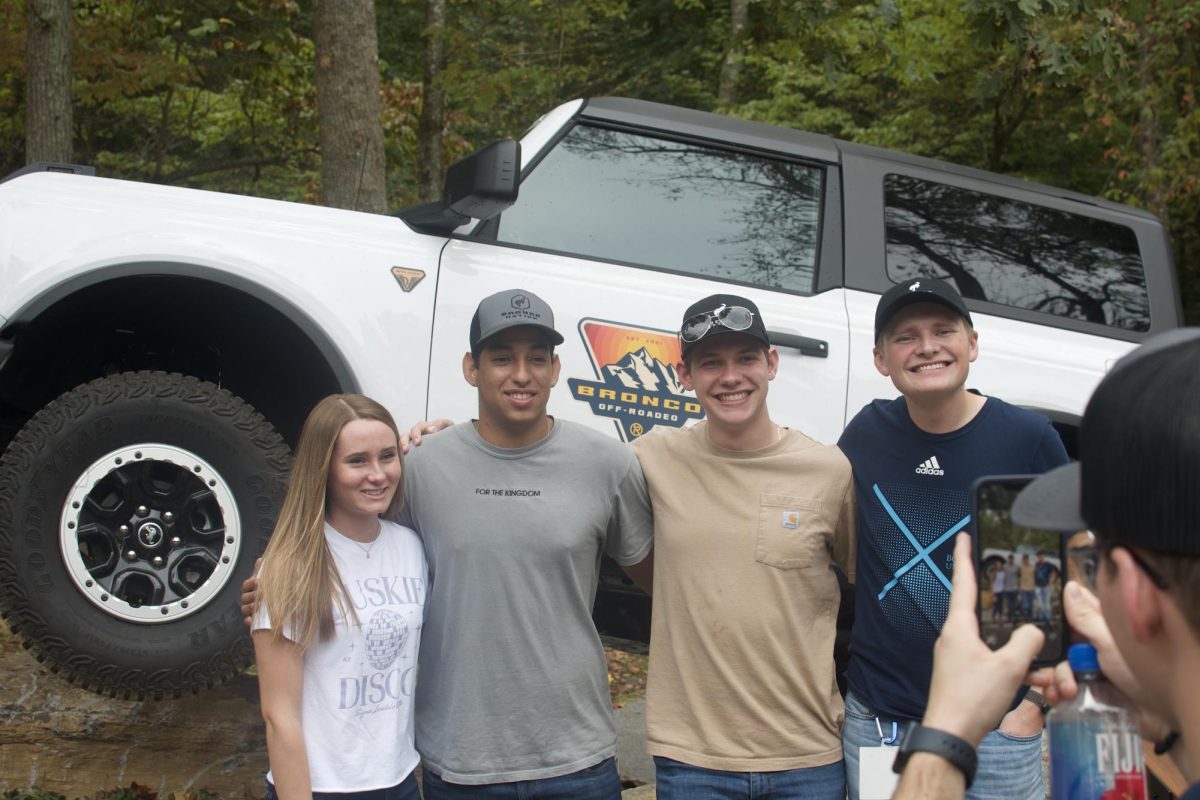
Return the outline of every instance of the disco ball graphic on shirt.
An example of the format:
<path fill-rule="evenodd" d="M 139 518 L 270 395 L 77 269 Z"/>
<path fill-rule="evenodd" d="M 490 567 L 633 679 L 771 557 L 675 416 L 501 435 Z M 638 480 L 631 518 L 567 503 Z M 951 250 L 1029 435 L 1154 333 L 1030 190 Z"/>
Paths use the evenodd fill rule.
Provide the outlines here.
<path fill-rule="evenodd" d="M 393 663 L 404 649 L 410 634 L 409 626 L 399 614 L 389 610 L 378 610 L 372 617 L 367 627 L 365 637 L 368 661 L 376 670 L 384 670 Z"/>

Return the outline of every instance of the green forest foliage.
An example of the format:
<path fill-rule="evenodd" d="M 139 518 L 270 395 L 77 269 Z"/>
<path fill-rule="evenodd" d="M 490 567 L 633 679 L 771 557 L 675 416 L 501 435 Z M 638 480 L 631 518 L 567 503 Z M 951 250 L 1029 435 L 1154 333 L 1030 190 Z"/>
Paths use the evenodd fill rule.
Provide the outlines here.
<path fill-rule="evenodd" d="M 498 138 L 516 136 L 558 102 L 581 96 L 624 95 L 747 117 L 1015 175 L 1147 208 L 1169 224 L 1188 319 L 1200 324 L 1200 126 L 1196 95 L 1200 74 L 1200 0 L 894 0 L 860 3 L 837 0 L 749 0 L 749 27 L 739 46 L 739 74 L 730 104 L 717 101 L 721 67 L 731 46 L 730 0 L 448 0 L 448 65 L 442 76 L 447 108 L 443 140 L 448 163 Z M 319 161 L 310 0 L 75 0 L 75 158 L 110 176 L 311 202 L 319 196 Z M 425 13 L 423 0 L 377 0 L 390 203 L 395 208 L 417 203 L 415 167 Z M 23 164 L 24 16 L 22 0 L 0 0 L 0 175 Z"/>

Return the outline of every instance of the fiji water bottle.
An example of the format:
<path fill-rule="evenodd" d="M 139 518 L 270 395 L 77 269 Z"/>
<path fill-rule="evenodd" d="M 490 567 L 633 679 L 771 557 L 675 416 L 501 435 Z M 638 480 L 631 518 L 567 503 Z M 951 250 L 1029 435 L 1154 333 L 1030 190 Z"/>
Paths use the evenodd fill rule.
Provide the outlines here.
<path fill-rule="evenodd" d="M 1146 791 L 1142 745 L 1135 717 L 1126 709 L 1124 696 L 1105 679 L 1099 669 L 1096 651 L 1091 644 L 1075 644 L 1070 647 L 1068 658 L 1079 686 L 1079 693 L 1072 701 L 1055 706 L 1048 718 L 1051 788 L 1052 800 L 1146 800 Z"/>

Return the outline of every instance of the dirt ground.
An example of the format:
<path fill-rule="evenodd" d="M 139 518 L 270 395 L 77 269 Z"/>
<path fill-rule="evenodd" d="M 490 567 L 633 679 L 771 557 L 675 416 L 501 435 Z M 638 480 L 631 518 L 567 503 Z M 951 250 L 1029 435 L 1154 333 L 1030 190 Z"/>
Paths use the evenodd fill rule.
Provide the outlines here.
<path fill-rule="evenodd" d="M 106 698 L 79 689 L 40 666 L 0 625 L 0 766 L 0 791 L 36 787 L 74 798 L 137 782 L 162 797 L 205 788 L 227 800 L 262 798 L 262 778 L 266 763 L 265 735 L 259 711 L 257 681 L 250 675 L 200 695 L 169 701 L 129 701 Z"/>
<path fill-rule="evenodd" d="M 72 798 L 95 796 L 98 792 L 138 784 L 162 798 L 205 790 L 225 800 L 255 800 L 262 797 L 267 755 L 255 676 L 244 674 L 233 682 L 196 696 L 167 701 L 129 701 L 106 698 L 79 689 L 40 666 L 14 639 L 0 622 L 0 787 L 0 792 L 38 788 Z M 643 697 L 647 657 L 634 646 L 631 653 L 606 641 L 611 690 L 616 706 Z"/>

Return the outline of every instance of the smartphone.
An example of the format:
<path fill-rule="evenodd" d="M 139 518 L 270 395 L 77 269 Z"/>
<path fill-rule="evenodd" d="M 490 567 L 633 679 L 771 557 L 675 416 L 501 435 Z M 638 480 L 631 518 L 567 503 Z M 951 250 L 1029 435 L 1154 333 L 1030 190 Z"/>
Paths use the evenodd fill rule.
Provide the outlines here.
<path fill-rule="evenodd" d="M 977 608 L 981 637 L 994 650 L 1008 642 L 1013 630 L 1023 624 L 1032 622 L 1046 634 L 1044 644 L 1034 661 L 1035 666 L 1055 664 L 1065 658 L 1069 635 L 1062 604 L 1062 587 L 1074 571 L 1068 563 L 1064 538 L 1060 532 L 1022 527 L 1012 521 L 1011 510 L 1016 496 L 1035 476 L 990 476 L 979 479 L 972 488 L 972 520 L 978 593 Z"/>

